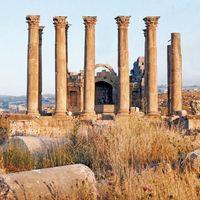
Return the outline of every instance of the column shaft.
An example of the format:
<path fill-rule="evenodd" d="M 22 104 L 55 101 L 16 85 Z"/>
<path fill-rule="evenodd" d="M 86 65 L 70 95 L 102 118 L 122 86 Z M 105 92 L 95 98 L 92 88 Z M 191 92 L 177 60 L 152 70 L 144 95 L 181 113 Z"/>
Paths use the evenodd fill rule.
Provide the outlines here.
<path fill-rule="evenodd" d="M 159 17 L 155 16 L 156 17 L 148 17 L 144 18 L 145 24 L 146 22 L 147 36 L 147 70 L 148 68 L 147 77 L 147 86 L 148 90 L 147 95 L 147 100 L 148 104 L 147 113 L 149 115 L 158 115 L 158 91 L 157 86 L 158 82 L 157 77 L 157 55 L 156 36 L 156 29 L 158 22 Z"/>
<path fill-rule="evenodd" d="M 177 111 L 181 111 L 182 109 L 182 61 L 181 48 L 181 44 L 180 33 L 172 33 L 171 36 L 171 75 L 172 87 L 171 106 L 171 112 L 173 113 Z"/>
<path fill-rule="evenodd" d="M 85 43 L 84 70 L 84 109 L 83 114 L 86 115 L 91 116 L 91 117 L 95 115 L 95 31 L 96 17 L 87 16 L 83 18 L 85 26 Z"/>
<path fill-rule="evenodd" d="M 129 70 L 129 62 L 128 43 L 128 27 L 130 19 L 130 16 L 119 16 L 114 19 L 117 21 L 118 29 L 118 67 L 119 87 L 119 93 L 118 110 L 118 114 L 127 114 L 129 113 L 130 105 L 130 89 Z"/>
<path fill-rule="evenodd" d="M 55 79 L 56 85 L 56 103 L 55 114 L 58 115 L 65 115 L 67 110 L 67 73 L 66 66 L 67 68 L 66 53 L 66 27 L 67 23 L 66 21 L 66 17 L 63 16 L 53 17 L 55 28 L 56 33 L 55 36 L 55 71 L 56 75 Z"/>
<path fill-rule="evenodd" d="M 39 113 L 42 114 L 42 37 L 44 26 L 40 26 L 39 29 L 39 92 L 38 99 Z"/>
<path fill-rule="evenodd" d="M 27 22 L 29 26 L 29 33 L 28 52 L 28 69 L 27 76 L 28 74 L 27 83 L 27 114 L 34 115 L 38 115 L 39 113 L 38 107 L 39 91 L 39 22 L 40 16 L 35 16 L 31 15 L 26 17 Z"/>
<path fill-rule="evenodd" d="M 167 84 L 168 94 L 167 92 L 168 98 L 168 115 L 172 114 L 171 113 L 171 96 L 172 90 L 171 75 L 171 45 L 168 45 L 167 48 Z"/>
<path fill-rule="evenodd" d="M 147 100 L 148 94 L 148 71 L 147 56 L 148 58 L 147 51 L 147 30 L 145 29 L 143 29 L 145 41 L 144 50 L 144 72 L 145 70 L 144 75 L 144 112 L 147 113 L 147 108 L 148 104 Z"/>

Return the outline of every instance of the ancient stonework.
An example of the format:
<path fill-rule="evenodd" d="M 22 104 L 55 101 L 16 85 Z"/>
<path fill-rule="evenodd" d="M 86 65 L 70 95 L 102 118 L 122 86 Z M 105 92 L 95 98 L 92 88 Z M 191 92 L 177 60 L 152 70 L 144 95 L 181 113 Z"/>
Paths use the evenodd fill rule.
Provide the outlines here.
<path fill-rule="evenodd" d="M 96 119 L 95 112 L 95 107 L 94 103 L 95 99 L 95 78 L 94 80 L 95 72 L 95 27 L 97 19 L 97 17 L 95 16 L 84 16 L 83 19 L 85 27 L 85 48 L 84 75 L 85 79 L 84 84 L 84 105 L 83 110 L 82 117 L 86 119 L 90 118 L 91 119 Z"/>
<path fill-rule="evenodd" d="M 66 115 L 67 109 L 67 78 L 66 80 L 67 75 L 67 71 L 66 66 L 67 66 L 66 45 L 66 31 L 67 23 L 66 18 L 68 17 L 62 16 L 58 16 L 53 18 L 54 23 L 56 32 L 55 39 L 56 48 L 55 52 L 55 59 L 56 67 L 55 65 L 56 85 L 56 103 L 55 114 L 58 115 Z"/>
<path fill-rule="evenodd" d="M 148 54 L 146 59 L 147 67 L 148 72 L 146 73 L 148 74 L 147 83 L 148 92 L 147 97 L 147 114 L 151 116 L 155 116 L 158 115 L 158 91 L 157 86 L 158 82 L 157 73 L 157 49 L 156 34 L 156 30 L 159 18 L 161 18 L 158 16 L 149 16 L 145 18 L 144 19 L 146 25 L 147 35 L 146 34 L 147 40 L 147 50 Z"/>
<path fill-rule="evenodd" d="M 130 95 L 129 76 L 129 59 L 128 40 L 128 27 L 130 19 L 130 16 L 119 16 L 114 19 L 117 21 L 118 29 L 118 65 L 119 85 L 119 95 L 118 110 L 118 114 L 123 115 L 125 115 L 129 113 L 130 105 Z"/>
<path fill-rule="evenodd" d="M 27 94 L 27 114 L 34 115 L 39 115 L 39 102 L 38 104 L 39 96 L 39 24 L 40 16 L 36 15 L 30 15 L 26 17 L 26 18 L 28 25 L 29 36 L 28 43 L 28 59 L 27 64 L 28 69 Z"/>
<path fill-rule="evenodd" d="M 191 111 L 193 115 L 200 115 L 200 100 L 192 100 L 190 103 Z"/>
<path fill-rule="evenodd" d="M 83 16 L 83 21 L 85 28 L 84 65 L 84 69 L 77 73 L 69 72 L 68 67 L 68 31 L 69 25 L 65 16 L 57 16 L 53 18 L 55 29 L 55 76 L 56 82 L 55 86 L 56 90 L 55 115 L 61 116 L 72 115 L 79 115 L 82 120 L 97 120 L 97 114 L 106 114 L 126 116 L 133 110 L 141 111 L 150 116 L 159 117 L 158 106 L 158 93 L 157 62 L 157 51 L 156 30 L 160 16 L 148 16 L 143 19 L 147 27 L 143 29 L 145 41 L 144 44 L 144 57 L 138 57 L 131 71 L 129 69 L 128 29 L 131 16 L 118 16 L 115 18 L 118 28 L 118 76 L 114 71 L 112 67 L 108 64 L 95 64 L 95 28 L 97 20 L 97 16 Z M 27 100 L 28 106 L 27 113 L 30 115 L 43 115 L 42 108 L 42 40 L 43 26 L 39 26 L 39 16 L 27 16 L 27 21 L 29 25 L 29 40 L 28 63 L 28 79 Z M 168 115 L 181 111 L 182 107 L 182 101 L 181 97 L 182 81 L 180 33 L 171 33 L 171 43 L 168 47 Z M 95 74 L 96 68 L 102 67 L 106 69 Z"/>

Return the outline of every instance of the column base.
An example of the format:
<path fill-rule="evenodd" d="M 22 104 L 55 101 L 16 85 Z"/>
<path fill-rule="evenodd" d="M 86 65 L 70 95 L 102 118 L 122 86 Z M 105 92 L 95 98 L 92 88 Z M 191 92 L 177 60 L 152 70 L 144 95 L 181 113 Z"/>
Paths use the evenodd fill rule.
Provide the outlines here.
<path fill-rule="evenodd" d="M 54 115 L 57 116 L 67 116 L 67 112 L 55 112 Z"/>
<path fill-rule="evenodd" d="M 147 116 L 151 118 L 160 118 L 161 116 L 159 112 L 150 112 L 146 114 L 148 115 Z"/>
<path fill-rule="evenodd" d="M 128 112 L 118 112 L 116 115 L 117 118 L 125 118 L 130 116 L 130 113 Z"/>
<path fill-rule="evenodd" d="M 87 120 L 85 121 L 93 120 L 97 120 L 97 116 L 96 113 L 91 112 L 93 113 L 86 113 L 84 112 L 80 114 L 80 120 Z"/>
<path fill-rule="evenodd" d="M 27 112 L 26 114 L 30 116 L 40 116 L 40 113 L 38 112 Z"/>
<path fill-rule="evenodd" d="M 56 120 L 72 120 L 73 118 L 73 117 L 66 114 L 64 115 L 53 115 L 52 118 Z"/>

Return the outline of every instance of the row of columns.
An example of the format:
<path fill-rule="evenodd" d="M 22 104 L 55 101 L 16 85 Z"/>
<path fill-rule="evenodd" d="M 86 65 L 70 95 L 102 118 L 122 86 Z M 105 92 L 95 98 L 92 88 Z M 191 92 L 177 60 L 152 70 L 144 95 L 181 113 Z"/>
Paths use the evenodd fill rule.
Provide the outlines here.
<path fill-rule="evenodd" d="M 42 34 L 44 26 L 39 26 L 40 16 L 31 16 L 26 17 L 29 29 L 28 52 L 28 69 L 27 92 L 27 113 L 33 115 L 38 115 L 43 110 L 41 109 L 42 103 Z M 55 29 L 55 60 L 56 88 L 56 102 L 55 115 L 65 115 L 67 110 L 67 62 L 67 36 L 68 24 L 66 18 L 67 17 L 59 16 L 53 18 Z M 85 77 L 84 86 L 84 106 L 82 116 L 86 117 L 89 116 L 90 118 L 95 117 L 95 107 L 94 103 L 95 91 L 95 27 L 97 19 L 95 16 L 83 17 L 85 28 L 85 42 L 84 79 Z M 117 21 L 118 29 L 118 58 L 119 80 L 119 114 L 125 115 L 129 113 L 129 69 L 128 62 L 129 64 L 128 45 L 128 27 L 130 16 L 118 16 L 115 20 Z"/>
<path fill-rule="evenodd" d="M 39 25 L 40 16 L 28 16 L 26 17 L 29 27 L 28 59 L 27 113 L 33 115 L 37 115 L 41 112 L 42 92 L 42 33 L 44 27 Z M 159 16 L 151 16 L 144 18 L 146 29 L 144 29 L 145 43 L 145 84 L 144 94 L 146 107 L 145 111 L 148 115 L 157 116 L 158 114 L 157 63 L 156 29 L 158 24 Z M 68 61 L 67 38 L 68 26 L 67 17 L 62 16 L 58 16 L 53 18 L 55 29 L 55 58 L 56 98 L 56 104 L 55 115 L 65 115 L 67 111 L 67 71 Z M 82 116 L 84 117 L 95 118 L 95 105 L 94 101 L 95 95 L 95 28 L 97 17 L 95 16 L 87 16 L 83 18 L 85 29 L 84 80 L 84 104 Z M 130 20 L 130 16 L 119 16 L 115 18 L 118 28 L 118 65 L 119 87 L 119 92 L 118 115 L 128 115 L 130 106 L 129 98 L 130 94 L 129 79 L 129 64 L 128 41 L 128 27 Z M 171 44 L 168 48 L 168 80 L 169 90 L 168 95 L 170 103 L 170 112 L 178 111 L 182 109 L 181 100 L 181 57 L 180 34 L 176 33 L 172 33 L 171 38 Z"/>
<path fill-rule="evenodd" d="M 156 34 L 156 28 L 158 23 L 159 17 L 157 16 L 152 16 L 144 18 L 144 20 L 146 25 L 146 29 L 144 29 L 145 45 L 145 58 L 144 62 L 145 66 L 145 87 L 144 89 L 145 109 L 144 109 L 147 114 L 151 116 L 155 116 L 158 115 L 158 106 L 157 71 L 157 57 Z M 182 63 L 181 48 L 180 33 L 171 33 L 171 45 L 168 45 L 167 50 L 167 61 L 168 93 L 168 115 L 172 115 L 177 112 L 182 110 Z"/>

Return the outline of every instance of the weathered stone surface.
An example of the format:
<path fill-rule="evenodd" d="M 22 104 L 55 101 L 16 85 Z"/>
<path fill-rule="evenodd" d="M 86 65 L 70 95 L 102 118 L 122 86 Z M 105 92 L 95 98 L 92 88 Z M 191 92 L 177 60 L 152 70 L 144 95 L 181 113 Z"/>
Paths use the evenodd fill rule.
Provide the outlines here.
<path fill-rule="evenodd" d="M 29 152 L 29 153 L 37 158 L 39 156 L 45 155 L 48 151 L 54 149 L 62 147 L 60 146 L 69 145 L 70 143 L 70 141 L 65 139 L 66 138 L 54 138 L 44 137 L 26 136 L 15 136 L 10 138 L 0 147 L 2 151 L 6 151 L 10 149 L 8 148 L 15 148 L 20 149 L 25 152 Z"/>
<path fill-rule="evenodd" d="M 190 103 L 191 111 L 193 115 L 200 115 L 200 100 L 192 100 Z"/>
<path fill-rule="evenodd" d="M 171 100 L 172 90 L 171 75 L 172 75 L 171 70 L 171 45 L 168 45 L 167 48 L 167 80 L 168 94 L 167 93 L 168 97 L 167 96 L 168 100 L 167 105 L 168 107 L 168 114 L 170 117 L 171 113 Z"/>
<path fill-rule="evenodd" d="M 198 150 L 194 150 L 193 152 L 188 153 L 186 157 L 183 162 L 183 163 L 185 166 L 188 165 L 198 172 L 199 172 L 200 168 L 200 149 L 196 149 Z"/>
<path fill-rule="evenodd" d="M 149 16 L 145 18 L 144 19 L 146 25 L 146 29 L 147 51 L 147 56 L 146 60 L 148 73 L 147 71 L 147 91 L 148 89 L 147 96 L 147 114 L 151 116 L 156 116 L 159 114 L 158 111 L 158 93 L 157 84 L 158 80 L 157 75 L 157 47 L 156 34 L 156 30 L 159 18 L 161 18 L 158 16 Z"/>
<path fill-rule="evenodd" d="M 42 114 L 42 82 L 43 84 L 42 79 L 42 37 L 44 26 L 39 26 L 39 92 L 38 101 L 39 113 Z"/>
<path fill-rule="evenodd" d="M 27 74 L 28 74 L 27 87 L 27 114 L 34 115 L 39 115 L 39 106 L 38 102 L 39 96 L 39 24 L 40 16 L 36 15 L 30 15 L 26 17 L 26 18 L 29 28 L 29 33 L 28 52 L 28 62 L 27 60 L 28 65 Z"/>
<path fill-rule="evenodd" d="M 171 73 L 170 77 L 171 87 L 171 112 L 172 114 L 177 111 L 181 111 L 182 109 L 182 61 L 181 48 L 181 44 L 180 33 L 171 33 L 171 37 L 170 54 L 170 65 Z"/>
<path fill-rule="evenodd" d="M 39 200 L 43 199 L 48 200 L 56 199 L 63 200 L 70 200 L 75 199 L 77 200 L 82 198 L 90 200 L 95 200 L 97 191 L 96 190 L 96 183 L 95 179 L 94 174 L 89 168 L 81 164 L 71 165 L 59 167 L 42 169 L 16 173 L 9 174 L 0 176 L 0 199 L 3 200 L 24 200 L 22 199 L 31 200 Z"/>
<path fill-rule="evenodd" d="M 119 96 L 118 105 L 119 103 L 118 110 L 118 115 L 122 115 L 127 114 L 129 113 L 130 105 L 130 100 L 129 71 L 129 60 L 128 41 L 128 27 L 131 16 L 119 16 L 114 19 L 116 20 L 118 27 L 118 64 L 119 84 Z"/>
<path fill-rule="evenodd" d="M 73 129 L 75 120 L 74 118 L 67 116 L 39 116 L 35 117 L 28 115 L 11 115 L 7 116 L 4 116 L 0 117 L 0 127 L 7 129 L 7 136 L 25 136 L 29 135 L 34 136 L 48 136 L 52 137 L 65 136 L 69 136 Z"/>
<path fill-rule="evenodd" d="M 66 28 L 68 28 L 68 24 L 66 20 L 67 17 L 63 16 L 57 16 L 53 18 L 54 23 L 56 32 L 55 39 L 56 48 L 55 52 L 55 65 L 56 63 L 55 69 L 56 89 L 56 107 L 55 114 L 58 115 L 66 115 L 67 109 L 67 70 L 66 65 L 67 67 L 66 39 Z"/>
<path fill-rule="evenodd" d="M 85 16 L 83 17 L 85 28 L 85 45 L 84 72 L 84 79 L 85 77 L 84 84 L 84 106 L 82 115 L 82 119 L 87 119 L 85 120 L 92 119 L 96 119 L 97 117 L 95 113 L 95 108 L 94 104 L 95 100 L 95 77 L 94 79 L 95 73 L 95 27 L 97 19 L 97 17 L 95 16 Z"/>

